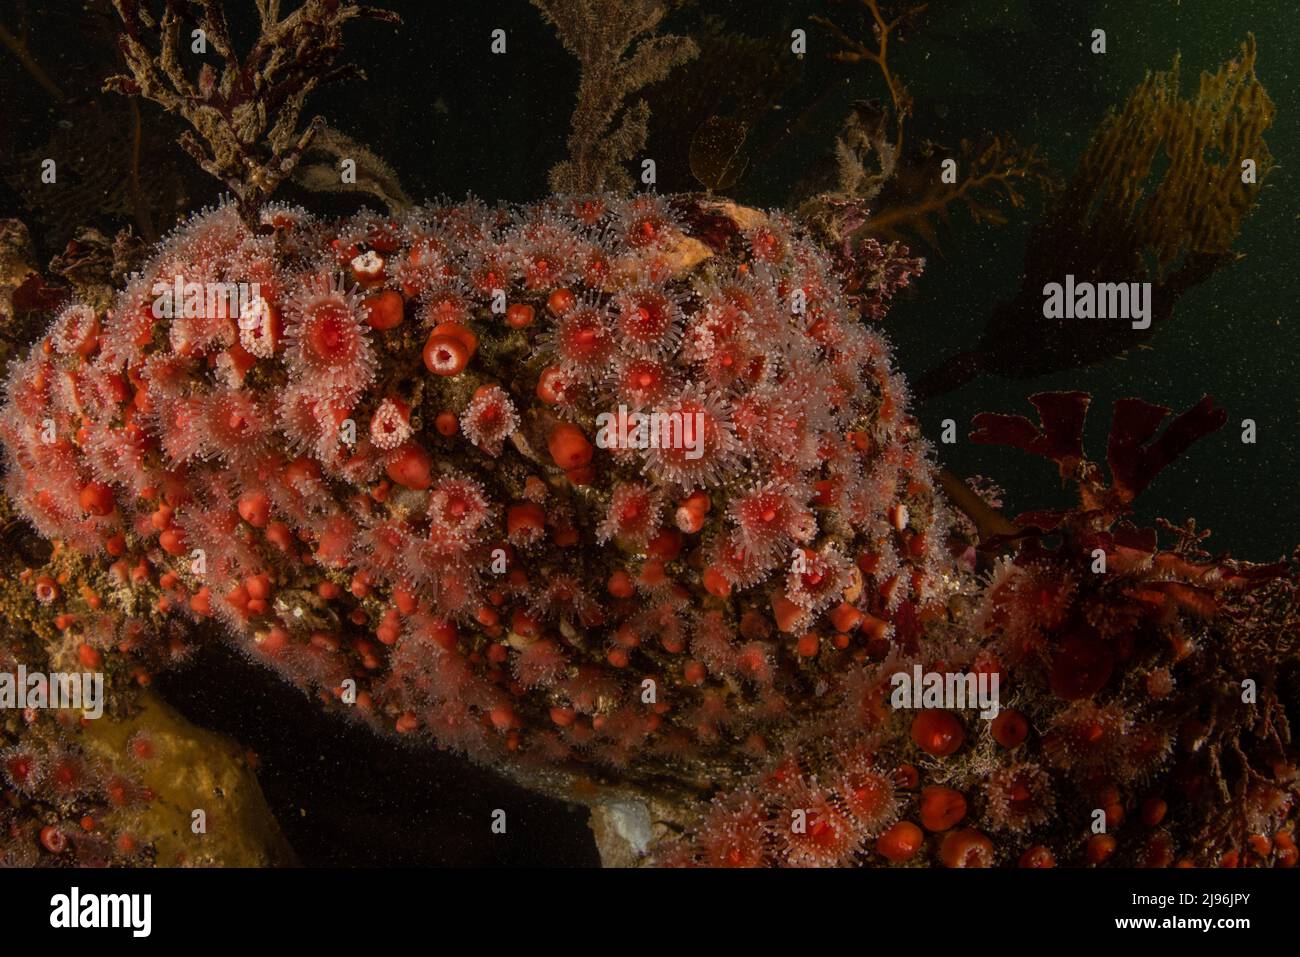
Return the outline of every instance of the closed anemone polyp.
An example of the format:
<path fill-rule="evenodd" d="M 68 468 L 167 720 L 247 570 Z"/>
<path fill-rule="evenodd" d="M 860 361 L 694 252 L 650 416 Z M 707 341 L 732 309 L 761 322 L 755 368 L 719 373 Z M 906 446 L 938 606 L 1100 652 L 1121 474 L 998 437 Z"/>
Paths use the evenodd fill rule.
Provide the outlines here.
<path fill-rule="evenodd" d="M 954 753 L 961 747 L 964 740 L 964 729 L 956 717 L 947 711 L 925 710 L 919 712 L 913 720 L 911 728 L 911 737 L 917 747 L 929 754 L 938 757 L 945 757 Z"/>
<path fill-rule="evenodd" d="M 966 816 L 967 802 L 960 792 L 948 787 L 931 786 L 924 789 L 921 796 L 920 819 L 927 830 L 938 832 L 947 830 L 957 824 Z"/>
<path fill-rule="evenodd" d="M 945 866 L 953 868 L 986 868 L 994 865 L 994 849 L 992 841 L 978 830 L 967 828 L 960 830 L 948 832 L 940 844 L 940 859 Z"/>

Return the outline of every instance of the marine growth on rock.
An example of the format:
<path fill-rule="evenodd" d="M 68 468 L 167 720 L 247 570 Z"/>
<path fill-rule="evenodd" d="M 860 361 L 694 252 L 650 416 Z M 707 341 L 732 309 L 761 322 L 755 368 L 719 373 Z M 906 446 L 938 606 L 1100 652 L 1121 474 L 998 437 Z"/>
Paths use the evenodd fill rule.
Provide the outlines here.
<path fill-rule="evenodd" d="M 59 649 L 105 670 L 113 687 L 140 682 L 215 633 L 349 718 L 488 763 L 533 788 L 591 803 L 631 793 L 656 815 L 646 859 L 665 864 L 905 864 L 1294 863 L 1295 754 L 1285 719 L 1297 596 L 1291 570 L 1209 558 L 1188 530 L 1168 552 L 1125 516 L 1160 469 L 1224 419 L 1207 399 L 1156 435 L 1169 410 L 1131 400 L 1117 404 L 1106 479 L 1081 448 L 1086 394 L 1036 395 L 1041 420 L 982 415 L 972 439 L 1042 454 L 1081 490 L 1079 508 L 1020 516 L 1011 535 L 984 537 L 946 504 L 885 339 L 855 309 L 865 276 L 895 277 L 870 299 L 876 312 L 916 265 L 831 261 L 792 220 L 705 198 L 562 196 L 515 208 L 464 201 L 332 221 L 274 204 L 249 225 L 230 204 L 197 215 L 165 240 L 105 311 L 71 302 L 10 374 L 0 431 L 8 456 L 7 495 L 76 573 L 35 581 L 36 600 L 60 608 Z M 897 691 L 899 674 L 994 691 L 990 709 Z M 975 575 L 974 543 L 996 558 L 986 578 Z"/>
<path fill-rule="evenodd" d="M 485 757 L 551 768 L 590 764 L 627 774 L 670 774 L 680 762 L 760 740 L 850 674 L 865 639 L 884 641 L 945 601 L 955 585 L 925 444 L 917 438 L 885 341 L 850 313 L 823 255 L 783 216 L 712 217 L 728 231 L 695 238 L 681 207 L 650 194 L 633 199 L 561 197 L 517 209 L 470 202 L 424 207 L 397 221 L 368 213 L 331 224 L 295 208 L 269 207 L 251 230 L 229 205 L 198 215 L 168 238 L 103 316 L 78 303 L 62 309 L 43 341 L 11 374 L 2 434 L 11 459 L 7 490 L 42 534 L 109 561 L 120 578 L 156 582 L 161 607 L 216 621 L 250 654 L 363 720 Z M 122 639 L 107 628 L 89 642 L 109 647 Z"/>

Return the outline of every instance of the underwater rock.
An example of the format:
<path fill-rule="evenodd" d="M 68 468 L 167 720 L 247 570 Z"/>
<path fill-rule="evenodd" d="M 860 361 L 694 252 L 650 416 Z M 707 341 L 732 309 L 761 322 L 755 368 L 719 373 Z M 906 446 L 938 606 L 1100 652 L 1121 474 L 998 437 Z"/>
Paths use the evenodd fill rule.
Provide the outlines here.
<path fill-rule="evenodd" d="M 57 617 L 30 619 L 60 658 L 103 669 L 118 689 L 184 658 L 213 621 L 235 646 L 344 715 L 385 732 L 461 752 L 538 791 L 589 805 L 604 860 L 620 864 L 717 865 L 1216 863 L 1294 864 L 1295 745 L 1278 734 L 1294 666 L 1297 579 L 1291 565 L 1257 566 L 1202 555 L 1188 532 L 1170 552 L 1128 521 L 1131 502 L 1164 466 L 1225 420 L 1207 399 L 1156 435 L 1169 410 L 1132 399 L 1118 402 L 1108 450 L 1110 481 L 1082 453 L 1085 393 L 1035 395 L 1041 420 L 981 415 L 973 440 L 1013 445 L 1048 458 L 1081 490 L 1077 509 L 1024 514 L 982 548 L 1017 547 L 981 582 L 963 560 L 973 545 L 944 501 L 884 339 L 864 323 L 909 276 L 906 266 L 845 270 L 788 218 L 697 197 L 591 195 L 498 209 L 471 201 L 326 222 L 293 207 L 268 206 L 252 228 L 228 205 L 201 214 L 165 240 L 105 312 L 73 301 L 10 374 L 3 424 L 9 500 L 55 547 L 45 567 L 25 572 L 26 601 Z M 1003 689 L 1003 702 L 937 701 L 891 707 L 892 676 L 920 671 L 941 685 Z M 1156 799 L 1164 806 L 1156 833 L 1118 826 Z M 1114 831 L 1099 842 L 1088 824 L 1101 808 Z"/>
<path fill-rule="evenodd" d="M 10 379 L 4 440 L 11 459 L 7 492 L 43 535 L 104 560 L 158 621 L 173 613 L 221 620 L 246 653 L 360 720 L 512 767 L 634 780 L 647 776 L 697 787 L 701 762 L 734 763 L 737 740 L 755 746 L 799 711 L 855 670 L 854 633 L 884 637 L 945 601 L 956 584 L 926 445 L 919 440 L 885 342 L 858 322 L 824 256 L 785 218 L 717 206 L 704 239 L 690 235 L 684 200 L 563 197 L 514 211 L 467 203 L 326 224 L 300 210 L 270 206 L 254 231 L 228 206 L 200 215 L 168 238 L 105 315 L 72 303 Z M 133 654 L 146 670 L 160 663 L 177 636 L 134 639 Z M 105 609 L 90 644 L 107 651 L 122 635 Z"/>

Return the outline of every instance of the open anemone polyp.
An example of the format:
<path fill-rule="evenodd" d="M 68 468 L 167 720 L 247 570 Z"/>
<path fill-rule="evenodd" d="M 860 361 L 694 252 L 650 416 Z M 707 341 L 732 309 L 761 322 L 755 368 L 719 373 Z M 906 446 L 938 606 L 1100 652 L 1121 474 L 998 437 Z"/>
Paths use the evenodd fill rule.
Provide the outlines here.
<path fill-rule="evenodd" d="M 10 497 L 41 532 L 89 556 L 106 555 L 167 612 L 220 620 L 237 646 L 351 716 L 506 766 L 685 780 L 703 760 L 761 761 L 767 742 L 811 710 L 852 720 L 863 670 L 893 636 L 912 642 L 950 595 L 953 571 L 942 548 L 948 518 L 935 502 L 933 472 L 884 342 L 848 308 L 825 257 L 787 218 L 742 210 L 752 229 L 714 208 L 698 237 L 689 225 L 701 201 L 598 196 L 495 209 L 472 201 L 420 208 L 393 220 L 367 212 L 337 223 L 282 209 L 250 228 L 229 205 L 201 214 L 171 235 L 102 316 L 83 304 L 66 309 L 10 376 L 2 433 Z M 893 797 L 862 788 L 810 791 L 823 809 L 811 837 L 786 841 L 791 860 L 843 859 L 892 818 Z M 240 313 L 170 319 L 149 308 L 150 289 L 173 286 L 184 284 L 257 284 Z M 743 806 L 719 833 L 736 835 L 719 854 L 749 858 Z"/>

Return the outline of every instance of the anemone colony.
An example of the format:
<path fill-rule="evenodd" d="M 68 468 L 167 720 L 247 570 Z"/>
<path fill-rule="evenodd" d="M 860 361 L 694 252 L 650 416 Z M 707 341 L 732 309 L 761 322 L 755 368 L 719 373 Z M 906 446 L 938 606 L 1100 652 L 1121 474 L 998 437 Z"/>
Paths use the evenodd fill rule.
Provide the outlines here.
<path fill-rule="evenodd" d="M 8 453 L 7 494 L 73 571 L 34 582 L 64 615 L 54 644 L 123 689 L 183 654 L 202 627 L 172 628 L 177 619 L 211 621 L 249 655 L 357 721 L 464 752 L 537 787 L 569 796 L 632 788 L 673 806 L 651 852 L 662 863 L 809 865 L 938 861 L 953 867 L 1008 862 L 1293 862 L 1294 757 L 1279 696 L 1295 591 L 1284 570 L 1194 559 L 1191 543 L 1168 554 L 1121 520 L 1127 504 L 1165 462 L 1216 423 L 1207 405 L 1148 446 L 1166 410 L 1128 407 L 1106 486 L 1075 440 L 1086 398 L 1046 398 L 1042 432 L 1023 420 L 992 416 L 977 435 L 1046 454 L 1083 487 L 1085 507 L 1035 524 L 983 584 L 959 556 L 965 549 L 882 337 L 859 320 L 829 259 L 786 218 L 698 200 L 596 195 L 497 209 L 472 201 L 330 222 L 274 204 L 251 226 L 229 205 L 198 215 L 168 238 L 104 313 L 73 302 L 11 373 L 0 432 Z M 1006 692 L 996 721 L 946 710 L 891 711 L 889 675 L 917 664 L 934 671 L 997 673 Z M 699 455 L 679 447 L 597 447 L 597 417 L 620 407 L 682 414 L 702 424 Z M 239 286 L 253 293 L 235 309 L 159 302 L 160 290 Z M 877 275 L 876 311 L 912 271 L 877 247 L 855 276 Z M 18 788 L 33 759 L 10 750 L 3 773 Z M 1259 683 L 1259 705 L 1232 697 L 1243 676 Z M 1090 575 L 1085 560 L 1098 548 L 1112 561 L 1109 575 Z M 1088 828 L 1097 806 L 1110 824 L 1104 835 Z M 1215 694 L 1176 695 L 1180 681 Z"/>

